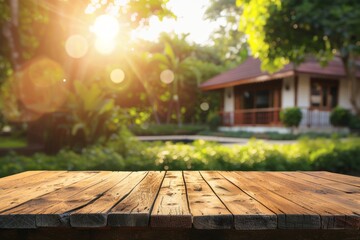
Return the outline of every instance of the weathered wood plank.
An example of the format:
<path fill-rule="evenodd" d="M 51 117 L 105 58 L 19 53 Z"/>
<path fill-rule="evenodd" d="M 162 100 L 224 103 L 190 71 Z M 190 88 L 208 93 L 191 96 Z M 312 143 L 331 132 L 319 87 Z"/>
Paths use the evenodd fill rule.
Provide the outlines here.
<path fill-rule="evenodd" d="M 0 202 L 7 198 L 10 194 L 12 196 L 18 195 L 22 195 L 24 191 L 32 191 L 35 189 L 44 187 L 44 184 L 51 182 L 51 181 L 61 179 L 61 178 L 66 177 L 67 172 L 63 171 L 51 171 L 47 172 L 43 172 L 42 174 L 37 174 L 27 177 L 15 180 L 5 185 L 0 187 L 1 188 L 0 193 Z"/>
<path fill-rule="evenodd" d="M 258 183 L 250 181 L 243 176 L 247 172 L 221 172 L 222 175 L 237 186 L 246 193 L 261 203 L 268 208 L 277 215 L 279 229 L 319 229 L 321 225 L 320 224 L 320 216 L 316 213 L 302 207 L 297 204 L 290 201 L 270 191 L 263 187 Z"/>
<path fill-rule="evenodd" d="M 76 173 L 72 172 L 63 172 L 54 179 L 50 181 L 44 182 L 35 186 L 35 188 L 22 189 L 21 192 L 14 194 L 6 194 L 1 196 L 0 207 L 0 212 L 5 212 L 3 211 L 9 210 L 15 207 L 28 201 L 38 197 L 55 191 L 62 188 L 62 187 L 70 185 L 84 179 L 88 178 L 98 173 L 94 172 L 80 172 Z M 44 174 L 44 176 L 48 174 Z"/>
<path fill-rule="evenodd" d="M 160 190 L 153 207 L 150 218 L 150 223 L 151 227 L 160 227 L 183 228 L 190 228 L 192 225 L 191 215 L 188 206 L 185 187 L 182 172 L 178 171 L 173 171 L 169 172 L 166 172 L 164 180 L 161 186 Z"/>
<path fill-rule="evenodd" d="M 277 216 L 271 211 L 253 198 L 248 195 L 242 191 L 232 183 L 230 182 L 217 172 L 208 172 L 202 171 L 201 174 L 207 183 L 210 185 L 212 189 L 234 216 L 234 221 L 235 229 L 242 230 L 276 229 L 277 227 Z"/>
<path fill-rule="evenodd" d="M 126 172 L 101 172 L 83 180 L 62 188 L 48 194 L 33 199 L 23 204 L 0 214 L 0 228 L 2 224 L 6 224 L 6 228 L 24 228 L 47 227 L 69 226 L 69 212 L 85 205 L 98 198 L 107 190 L 113 186 L 130 173 Z M 79 173 L 74 173 L 75 178 Z"/>
<path fill-rule="evenodd" d="M 108 226 L 114 226 L 143 227 L 148 226 L 150 219 L 150 214 L 157 195 L 159 193 L 160 187 L 165 175 L 165 172 L 149 172 L 147 176 L 142 180 L 140 184 L 136 186 L 134 190 L 124 199 L 111 209 L 111 211 L 108 216 Z"/>
<path fill-rule="evenodd" d="M 283 174 L 281 173 L 276 173 L 272 174 L 265 172 L 247 172 L 244 176 L 251 181 L 258 182 L 267 189 L 289 200 L 317 213 L 321 216 L 321 227 L 324 229 L 342 229 L 349 228 L 358 229 L 360 222 L 360 217 L 348 210 L 337 205 L 335 205 L 327 199 L 319 198 L 317 194 L 302 191 L 299 184 L 276 177 Z"/>
<path fill-rule="evenodd" d="M 70 214 L 70 222 L 71 226 L 76 227 L 104 227 L 107 225 L 107 221 L 108 213 L 112 207 L 116 205 L 119 201 L 126 197 L 141 180 L 146 176 L 147 172 L 132 172 L 130 175 L 123 179 L 117 184 L 111 188 L 106 192 L 99 198 L 93 202 L 80 209 L 75 211 Z"/>
<path fill-rule="evenodd" d="M 194 228 L 201 229 L 230 229 L 233 225 L 233 216 L 216 195 L 202 177 L 199 172 L 184 171 L 184 176 L 188 198 L 190 211 L 193 217 L 193 224 Z"/>
<path fill-rule="evenodd" d="M 45 171 L 27 171 L 25 172 L 24 172 L 8 176 L 0 178 L 0 189 L 7 186 L 7 184 L 11 183 L 20 179 L 27 178 L 33 176 L 37 174 L 40 174 L 44 172 Z"/>
<path fill-rule="evenodd" d="M 350 194 L 356 193 L 360 193 L 360 187 L 355 186 L 336 181 L 323 178 L 312 175 L 305 172 L 282 172 L 285 174 L 300 179 L 305 180 L 309 182 L 321 185 L 327 187 L 344 192 Z"/>
<path fill-rule="evenodd" d="M 298 178 L 294 176 L 281 173 L 268 173 L 282 179 L 282 181 L 289 181 L 294 184 L 298 184 L 297 185 L 298 190 L 309 193 L 314 194 L 319 198 L 325 199 L 327 201 L 331 202 L 339 207 L 345 208 L 355 213 L 359 214 L 360 208 L 360 195 L 357 193 L 349 194 L 327 187 Z"/>
<path fill-rule="evenodd" d="M 321 172 L 316 171 L 312 171 L 310 172 L 306 172 L 306 174 L 307 174 L 335 181 L 340 182 L 351 185 L 355 186 L 360 187 L 360 177 L 356 177 L 347 175 L 334 173 L 329 172 L 325 172 L 319 171 Z"/>

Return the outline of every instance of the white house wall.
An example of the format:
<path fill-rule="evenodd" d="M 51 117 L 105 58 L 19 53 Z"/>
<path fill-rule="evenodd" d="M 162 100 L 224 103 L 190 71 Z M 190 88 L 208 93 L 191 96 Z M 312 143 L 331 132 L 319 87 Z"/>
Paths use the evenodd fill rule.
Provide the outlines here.
<path fill-rule="evenodd" d="M 342 79 L 340 80 L 339 93 L 339 106 L 340 106 L 347 109 L 352 109 L 352 105 L 350 102 L 350 94 L 349 81 L 346 79 Z M 360 93 L 357 98 L 357 101 L 359 105 L 360 103 Z"/>
<path fill-rule="evenodd" d="M 233 116 L 235 109 L 235 104 L 234 87 L 227 87 L 229 88 L 225 88 L 224 93 L 224 112 L 229 112 L 230 114 L 230 124 L 233 124 L 234 122 L 234 116 Z"/>
<path fill-rule="evenodd" d="M 298 90 L 297 99 L 298 107 L 303 108 L 308 108 L 310 105 L 310 77 L 307 75 L 300 75 L 298 78 Z"/>
<path fill-rule="evenodd" d="M 292 76 L 291 78 L 287 78 L 283 79 L 282 94 L 282 102 L 281 107 L 284 108 L 291 107 L 295 106 L 295 101 L 294 103 L 295 95 L 295 88 L 294 79 Z M 286 86 L 288 86 L 289 87 L 287 91 Z"/>
<path fill-rule="evenodd" d="M 308 125 L 308 121 L 310 116 L 308 116 L 308 109 L 310 105 L 310 77 L 307 75 L 299 75 L 298 78 L 298 85 L 297 90 L 298 88 L 297 101 L 298 107 L 301 108 L 302 114 L 303 116 L 301 121 L 300 126 L 306 126 Z"/>

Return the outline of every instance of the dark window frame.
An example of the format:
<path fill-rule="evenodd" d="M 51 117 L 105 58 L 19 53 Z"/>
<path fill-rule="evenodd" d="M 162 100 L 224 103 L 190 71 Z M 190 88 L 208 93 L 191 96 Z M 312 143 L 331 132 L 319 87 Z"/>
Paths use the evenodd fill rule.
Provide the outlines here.
<path fill-rule="evenodd" d="M 309 105 L 311 109 L 330 111 L 338 105 L 339 101 L 339 88 L 340 84 L 339 83 L 339 79 L 316 78 L 315 78 L 310 78 L 310 84 L 309 88 L 310 92 L 309 99 Z M 313 100 L 316 95 L 319 99 L 319 105 L 315 107 Z M 333 99 L 331 98 L 335 94 L 331 94 L 331 89 L 336 89 L 335 98 L 335 104 L 332 103 Z M 315 92 L 313 88 L 313 87 L 316 83 L 319 87 L 318 94 L 314 94 Z"/>

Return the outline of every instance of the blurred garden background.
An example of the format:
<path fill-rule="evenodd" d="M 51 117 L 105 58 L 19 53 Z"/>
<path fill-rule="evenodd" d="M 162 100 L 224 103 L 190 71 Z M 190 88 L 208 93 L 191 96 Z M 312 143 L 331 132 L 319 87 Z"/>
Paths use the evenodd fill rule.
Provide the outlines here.
<path fill-rule="evenodd" d="M 359 69 L 360 37 L 360 2 L 352 0 L 327 2 L 323 1 L 239 0 L 79 0 L 75 1 L 65 0 L 0 0 L 0 177 L 27 170 L 277 170 L 323 170 L 360 175 L 360 108 L 355 100 L 360 94 L 360 83 L 356 73 Z M 216 75 L 235 67 L 251 56 L 259 57 L 265 71 L 274 72 L 290 61 L 300 63 L 309 55 L 314 56 L 325 66 L 335 55 L 345 62 L 345 71 L 352 84 L 351 96 L 353 111 L 334 107 L 330 117 L 336 131 L 330 133 L 313 132 L 301 133 L 295 130 L 301 119 L 296 109 L 288 109 L 279 114 L 283 124 L 293 130 L 288 133 L 267 132 L 253 133 L 244 131 L 222 132 L 217 129 L 220 125 L 221 93 L 216 91 L 201 91 L 199 85 Z M 201 140 L 191 142 L 177 142 L 165 141 L 149 142 L 139 141 L 136 136 L 146 136 L 191 135 L 245 138 L 250 140 L 244 145 L 229 145 Z M 293 140 L 292 144 L 268 144 L 267 140 Z M 347 128 L 345 132 L 336 132 L 337 127 Z"/>

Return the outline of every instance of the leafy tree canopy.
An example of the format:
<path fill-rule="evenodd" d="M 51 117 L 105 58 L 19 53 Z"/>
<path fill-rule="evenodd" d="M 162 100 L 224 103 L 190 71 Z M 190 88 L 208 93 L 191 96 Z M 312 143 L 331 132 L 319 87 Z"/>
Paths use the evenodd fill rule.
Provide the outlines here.
<path fill-rule="evenodd" d="M 360 52 L 360 1 L 354 0 L 344 0 L 322 1 L 305 0 L 301 1 L 295 0 L 237 0 L 237 5 L 242 7 L 243 13 L 240 22 L 240 30 L 244 32 L 248 36 L 248 40 L 253 56 L 260 58 L 263 68 L 269 71 L 275 71 L 290 61 L 297 63 L 304 61 L 307 56 L 315 56 L 319 59 L 321 63 L 325 64 L 335 56 L 339 56 L 342 60 L 345 72 L 349 81 L 350 93 L 350 101 L 356 111 L 360 114 L 360 110 L 356 99 L 359 92 L 360 83 L 355 74 L 357 67 L 355 61 Z"/>
<path fill-rule="evenodd" d="M 236 0 L 210 0 L 210 4 L 205 13 L 205 17 L 211 21 L 215 21 L 219 23 L 219 27 L 215 31 L 212 37 L 213 42 L 216 49 L 220 54 L 223 62 L 231 62 L 234 66 L 240 62 L 246 58 L 248 53 L 248 48 L 245 37 L 243 32 L 238 32 L 238 23 L 240 19 L 241 13 L 241 9 L 237 8 L 235 4 Z"/>
<path fill-rule="evenodd" d="M 306 0 L 302 1 L 292 0 L 237 0 L 237 5 L 243 7 L 243 12 L 240 24 L 240 30 L 245 32 L 248 36 L 248 40 L 253 56 L 261 58 L 263 67 L 273 71 L 286 64 L 289 60 L 297 63 L 303 61 L 307 54 L 316 55 L 321 61 L 326 62 L 335 54 L 337 53 L 346 58 L 350 53 L 359 53 L 360 49 L 360 13 L 360 2 L 355 0 L 314 1 Z"/>

